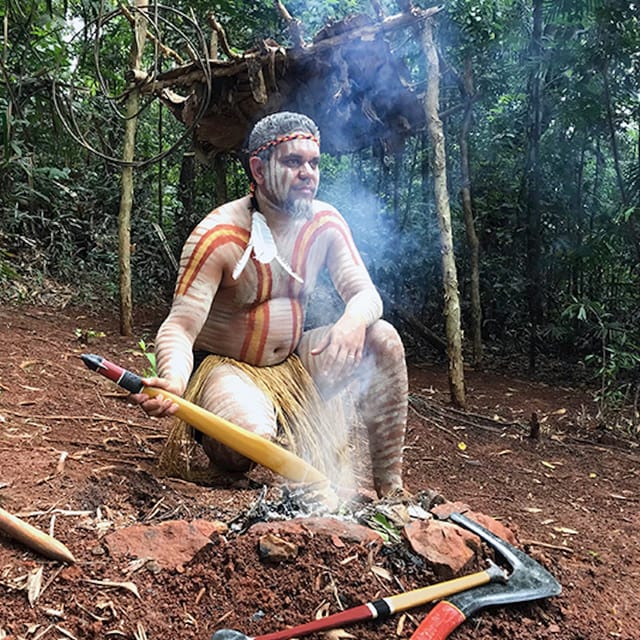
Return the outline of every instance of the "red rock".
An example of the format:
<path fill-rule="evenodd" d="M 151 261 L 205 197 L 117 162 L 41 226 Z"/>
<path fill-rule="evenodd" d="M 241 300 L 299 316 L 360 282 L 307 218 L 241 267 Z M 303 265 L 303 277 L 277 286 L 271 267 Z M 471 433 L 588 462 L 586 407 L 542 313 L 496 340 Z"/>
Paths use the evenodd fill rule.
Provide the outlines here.
<path fill-rule="evenodd" d="M 138 558 L 147 558 L 154 561 L 162 568 L 178 569 L 194 557 L 197 552 L 210 543 L 210 538 L 213 534 L 226 532 L 227 528 L 223 523 L 203 520 L 195 520 L 191 522 L 179 521 L 167 521 L 155 526 L 143 525 L 136 525 L 118 530 L 106 536 L 105 541 L 112 556 L 118 556 Z"/>
<path fill-rule="evenodd" d="M 492 517 L 482 513 L 472 511 L 466 503 L 460 502 L 446 502 L 431 509 L 431 513 L 442 519 L 446 519 L 451 513 L 455 512 L 460 513 L 473 520 L 487 529 L 513 546 L 517 546 L 517 541 L 513 532 L 500 522 Z"/>
<path fill-rule="evenodd" d="M 423 557 L 441 579 L 449 579 L 468 570 L 473 565 L 476 554 L 480 549 L 480 543 L 477 536 L 453 524 L 435 520 L 415 520 L 404 527 L 404 532 L 414 552 Z"/>

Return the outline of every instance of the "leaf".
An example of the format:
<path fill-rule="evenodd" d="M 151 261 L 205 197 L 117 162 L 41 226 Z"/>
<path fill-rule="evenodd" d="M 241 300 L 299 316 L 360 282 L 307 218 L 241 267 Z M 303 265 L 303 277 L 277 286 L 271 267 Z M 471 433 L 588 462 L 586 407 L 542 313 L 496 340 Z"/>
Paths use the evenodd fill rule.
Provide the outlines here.
<path fill-rule="evenodd" d="M 575 530 L 570 528 L 564 527 L 553 527 L 553 530 L 559 533 L 574 535 L 578 534 L 578 531 Z"/>
<path fill-rule="evenodd" d="M 553 470 L 556 468 L 555 465 L 549 462 L 542 460 L 541 463 L 544 466 L 548 468 Z"/>
<path fill-rule="evenodd" d="M 41 566 L 29 573 L 26 586 L 27 590 L 28 601 L 31 606 L 37 601 L 40 595 L 42 585 L 43 567 Z"/>
<path fill-rule="evenodd" d="M 87 582 L 100 586 L 115 588 L 121 588 L 129 591 L 135 595 L 139 599 L 141 599 L 136 585 L 132 582 L 124 582 L 120 583 L 107 580 L 87 580 Z"/>
<path fill-rule="evenodd" d="M 524 510 L 530 513 L 541 513 L 542 511 L 542 509 L 541 508 L 529 507 L 527 508 L 524 509 Z"/>
<path fill-rule="evenodd" d="M 465 442 L 461 441 L 457 444 L 457 448 L 461 451 L 465 451 L 467 448 L 467 446 Z"/>
<path fill-rule="evenodd" d="M 394 579 L 393 578 L 390 572 L 384 568 L 379 566 L 374 565 L 370 569 L 372 573 L 390 582 Z"/>

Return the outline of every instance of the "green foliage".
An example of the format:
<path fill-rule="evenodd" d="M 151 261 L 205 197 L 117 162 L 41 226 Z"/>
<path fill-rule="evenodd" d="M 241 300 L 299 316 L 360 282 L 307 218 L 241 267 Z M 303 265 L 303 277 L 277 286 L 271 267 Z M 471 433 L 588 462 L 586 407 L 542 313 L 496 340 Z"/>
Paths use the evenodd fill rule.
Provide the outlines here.
<path fill-rule="evenodd" d="M 528 325 L 526 259 L 528 254 L 525 197 L 531 69 L 540 66 L 543 82 L 540 152 L 541 283 L 544 313 L 541 352 L 571 361 L 577 358 L 599 377 L 601 409 L 621 402 L 638 367 L 640 299 L 640 175 L 637 88 L 640 75 L 640 29 L 636 3 L 602 0 L 545 2 L 541 60 L 530 58 L 531 3 L 520 0 L 450 0 L 435 20 L 442 61 L 441 103 L 447 146 L 448 180 L 463 316 L 469 315 L 469 258 L 460 206 L 461 77 L 466 63 L 471 63 L 475 90 L 470 145 L 474 211 L 481 248 L 480 267 L 485 339 L 500 351 L 523 352 Z M 7 2 L 7 33 L 0 79 L 0 296 L 15 287 L 19 299 L 25 280 L 44 289 L 52 279 L 73 285 L 79 300 L 116 304 L 118 289 L 117 223 L 120 193 L 120 169 L 80 146 L 64 128 L 51 99 L 52 79 L 67 90 L 73 84 L 76 121 L 99 153 L 118 156 L 122 142 L 121 102 L 100 97 L 121 95 L 132 35 L 126 20 L 112 20 L 101 30 L 100 65 L 95 65 L 95 19 L 101 3 L 88 1 L 67 3 Z M 395 320 L 411 314 L 438 333 L 442 324 L 441 251 L 432 187 L 432 149 L 422 131 L 399 151 L 381 145 L 347 156 L 323 159 L 320 197 L 334 204 L 350 222 L 356 242 L 385 301 L 385 315 Z M 196 162 L 191 177 L 180 183 L 190 146 L 187 138 L 162 162 L 136 171 L 131 235 L 134 303 L 166 304 L 170 300 L 176 275 L 152 223 L 160 224 L 175 258 L 190 230 L 219 200 L 212 168 Z M 208 3 L 196 0 L 175 2 L 155 27 L 178 53 L 188 58 L 183 34 L 200 46 L 189 24 L 191 10 L 207 39 L 207 13 L 213 11 L 238 53 L 269 37 L 288 44 L 289 31 L 270 0 Z M 177 143 L 185 128 L 154 101 L 143 105 L 136 140 L 136 156 L 148 158 Z M 325 25 L 357 12 L 372 14 L 371 3 L 349 0 L 311 3 L 294 0 L 285 3 L 292 15 L 302 21 L 307 42 Z M 392 50 L 403 56 L 413 88 L 422 96 L 425 67 L 417 36 L 408 31 L 387 34 Z M 226 183 L 229 199 L 246 194 L 248 184 L 239 160 L 228 156 Z M 145 48 L 144 68 L 156 70 L 152 47 Z M 396 2 L 382 2 L 389 15 L 399 10 Z M 102 3 L 104 15 L 119 5 L 113 1 Z M 152 366 L 148 344 L 138 345 Z M 174 62 L 161 60 L 162 69 Z"/>
<path fill-rule="evenodd" d="M 563 317 L 577 320 L 586 327 L 587 332 L 592 333 L 599 343 L 599 351 L 586 354 L 584 360 L 594 371 L 600 382 L 599 392 L 596 397 L 600 411 L 604 416 L 610 409 L 619 410 L 628 402 L 635 387 L 637 374 L 640 369 L 640 343 L 634 342 L 630 328 L 621 322 L 598 301 L 588 300 L 575 300 L 563 310 Z"/>
<path fill-rule="evenodd" d="M 142 375 L 145 377 L 155 377 L 158 375 L 157 370 L 157 366 L 156 357 L 155 353 L 151 350 L 154 346 L 151 344 L 147 344 L 144 339 L 140 339 L 137 344 L 142 354 L 146 359 L 148 361 L 149 367 L 143 369 Z"/>

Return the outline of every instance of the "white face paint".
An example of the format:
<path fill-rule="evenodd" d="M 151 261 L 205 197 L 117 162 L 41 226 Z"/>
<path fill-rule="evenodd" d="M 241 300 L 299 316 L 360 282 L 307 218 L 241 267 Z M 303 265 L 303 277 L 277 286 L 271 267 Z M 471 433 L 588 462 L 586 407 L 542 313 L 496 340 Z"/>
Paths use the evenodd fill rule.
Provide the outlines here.
<path fill-rule="evenodd" d="M 312 203 L 317 191 L 319 183 L 319 166 L 320 154 L 318 144 L 312 140 L 306 139 L 295 139 L 278 145 L 265 165 L 264 176 L 264 189 L 269 200 L 276 206 L 293 217 L 311 217 Z"/>

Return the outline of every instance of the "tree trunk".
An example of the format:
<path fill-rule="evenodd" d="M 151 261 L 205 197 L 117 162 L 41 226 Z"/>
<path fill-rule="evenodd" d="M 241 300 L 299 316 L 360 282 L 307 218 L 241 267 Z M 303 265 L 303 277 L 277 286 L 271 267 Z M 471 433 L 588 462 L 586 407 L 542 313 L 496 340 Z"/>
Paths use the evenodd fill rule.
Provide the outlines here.
<path fill-rule="evenodd" d="M 121 196 L 118 225 L 119 257 L 120 333 L 124 336 L 131 336 L 133 332 L 131 278 L 131 213 L 133 201 L 133 166 L 125 165 L 122 170 L 121 179 Z M 125 132 L 122 158 L 125 163 L 133 163 L 135 148 L 135 138 L 137 125 L 137 114 L 139 110 L 139 95 L 138 90 L 133 88 L 126 101 L 126 115 Z M 135 70 L 140 68 L 143 47 L 146 36 L 146 20 L 142 13 L 146 8 L 148 4 L 147 0 L 136 0 L 136 10 L 134 14 L 134 35 L 130 55 L 130 63 L 131 69 Z"/>
<path fill-rule="evenodd" d="M 427 64 L 427 88 L 424 106 L 433 152 L 434 192 L 439 225 L 443 275 L 445 328 L 448 350 L 448 366 L 450 393 L 453 404 L 464 408 L 465 396 L 460 319 L 460 310 L 457 275 L 453 246 L 449 200 L 447 185 L 446 156 L 442 122 L 438 114 L 439 100 L 439 64 L 437 52 L 433 39 L 432 20 L 426 19 L 424 25 L 422 35 L 422 45 Z"/>
<path fill-rule="evenodd" d="M 530 55 L 534 63 L 529 82 L 529 118 L 528 147 L 525 171 L 526 245 L 527 245 L 526 264 L 527 283 L 526 288 L 530 327 L 529 342 L 529 369 L 535 371 L 538 342 L 538 333 L 543 314 L 542 303 L 541 262 L 541 223 L 539 150 L 541 134 L 543 81 L 542 48 L 543 0 L 534 0 L 533 27 L 530 49 Z"/>
<path fill-rule="evenodd" d="M 468 139 L 473 112 L 474 89 L 471 56 L 466 56 L 463 81 L 465 109 L 460 138 L 461 169 L 462 187 L 461 191 L 466 234 L 470 255 L 471 334 L 473 349 L 473 363 L 476 367 L 481 363 L 483 355 L 482 334 L 482 312 L 480 294 L 479 256 L 479 240 L 476 232 L 471 189 L 471 176 Z"/>

